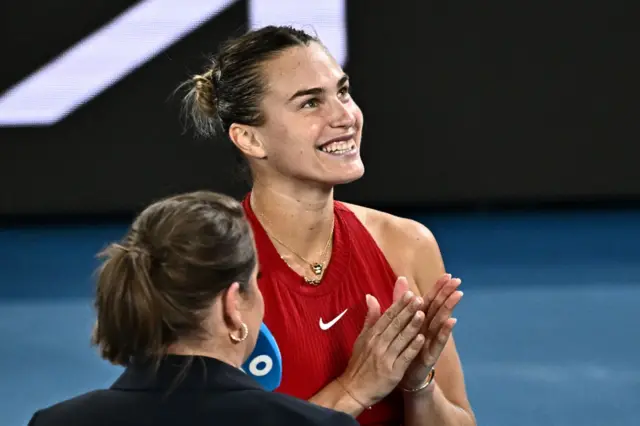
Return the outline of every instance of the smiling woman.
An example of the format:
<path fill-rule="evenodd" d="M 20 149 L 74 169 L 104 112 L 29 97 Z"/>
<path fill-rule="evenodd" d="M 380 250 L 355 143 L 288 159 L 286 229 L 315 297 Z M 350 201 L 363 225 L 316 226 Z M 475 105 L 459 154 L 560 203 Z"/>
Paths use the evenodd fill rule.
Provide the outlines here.
<path fill-rule="evenodd" d="M 362 126 L 362 113 L 350 96 L 348 78 L 321 43 L 304 32 L 292 29 L 287 32 L 264 33 L 271 38 L 263 44 L 250 46 L 250 50 L 239 40 L 230 41 L 204 73 L 193 78 L 194 86 L 187 96 L 188 109 L 198 132 L 205 136 L 213 135 L 218 128 L 229 134 L 233 142 L 249 163 L 253 178 L 287 181 L 290 174 L 306 180 L 319 180 L 331 185 L 350 182 L 361 177 L 365 170 L 359 154 Z M 323 123 L 329 116 L 335 125 L 327 127 Z M 243 56 L 239 58 L 240 48 Z"/>
<path fill-rule="evenodd" d="M 227 134 L 250 168 L 254 186 L 242 203 L 252 227 L 261 267 L 259 283 L 266 304 L 265 321 L 280 346 L 283 361 L 282 392 L 357 416 L 361 424 L 398 425 L 472 425 L 476 423 L 466 395 L 460 363 L 451 333 L 456 320 L 450 316 L 463 295 L 457 289 L 461 281 L 446 274 L 438 246 L 429 230 L 416 222 L 333 200 L 333 188 L 361 178 L 365 170 L 360 154 L 364 115 L 349 93 L 349 78 L 320 41 L 306 33 L 289 27 L 269 26 L 246 34 L 223 45 L 204 72 L 185 83 L 190 88 L 184 102 L 199 134 L 209 136 L 220 130 Z"/>

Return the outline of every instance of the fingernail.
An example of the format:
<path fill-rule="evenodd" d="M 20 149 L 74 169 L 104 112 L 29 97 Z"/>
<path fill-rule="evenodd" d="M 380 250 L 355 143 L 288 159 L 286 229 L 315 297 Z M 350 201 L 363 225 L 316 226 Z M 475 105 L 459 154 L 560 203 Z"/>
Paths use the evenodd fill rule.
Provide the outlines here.
<path fill-rule="evenodd" d="M 423 302 L 423 299 L 420 297 L 418 297 L 415 301 L 414 303 L 416 307 L 421 306 Z"/>
<path fill-rule="evenodd" d="M 453 322 L 452 327 L 456 325 L 457 321 L 457 318 L 452 318 Z"/>
<path fill-rule="evenodd" d="M 460 295 L 461 298 L 464 294 L 464 292 L 463 291 L 459 291 L 458 292 Z"/>
<path fill-rule="evenodd" d="M 407 291 L 409 292 L 405 293 L 404 300 L 405 301 L 407 302 L 414 296 L 412 292 L 411 291 Z"/>

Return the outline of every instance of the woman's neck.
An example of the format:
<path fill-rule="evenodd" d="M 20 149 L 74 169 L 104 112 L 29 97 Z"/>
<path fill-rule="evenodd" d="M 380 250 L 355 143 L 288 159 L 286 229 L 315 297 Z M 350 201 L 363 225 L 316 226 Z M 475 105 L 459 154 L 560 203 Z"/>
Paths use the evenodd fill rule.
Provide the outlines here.
<path fill-rule="evenodd" d="M 201 345 L 190 343 L 177 343 L 170 346 L 167 350 L 167 354 L 171 355 L 194 356 L 199 356 L 216 359 L 237 368 L 241 367 L 242 363 L 238 355 L 230 351 L 211 350 Z"/>
<path fill-rule="evenodd" d="M 285 187 L 271 184 L 267 185 L 257 181 L 251 192 L 251 207 L 265 229 L 272 239 L 277 239 L 280 244 L 284 243 L 286 248 L 298 255 L 305 257 L 312 257 L 323 251 L 333 231 L 334 208 L 333 188 L 299 188 Z"/>

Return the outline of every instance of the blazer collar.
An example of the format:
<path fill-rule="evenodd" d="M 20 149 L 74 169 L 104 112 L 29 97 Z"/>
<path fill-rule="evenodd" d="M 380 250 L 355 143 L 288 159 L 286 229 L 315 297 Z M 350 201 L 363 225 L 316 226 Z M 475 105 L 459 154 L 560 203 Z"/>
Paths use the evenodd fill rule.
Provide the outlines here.
<path fill-rule="evenodd" d="M 111 387 L 111 389 L 130 390 L 203 390 L 225 391 L 244 390 L 264 390 L 257 382 L 241 370 L 214 358 L 199 356 L 190 356 L 168 355 L 161 360 L 157 368 L 153 362 L 133 363 L 126 367 L 124 371 Z"/>

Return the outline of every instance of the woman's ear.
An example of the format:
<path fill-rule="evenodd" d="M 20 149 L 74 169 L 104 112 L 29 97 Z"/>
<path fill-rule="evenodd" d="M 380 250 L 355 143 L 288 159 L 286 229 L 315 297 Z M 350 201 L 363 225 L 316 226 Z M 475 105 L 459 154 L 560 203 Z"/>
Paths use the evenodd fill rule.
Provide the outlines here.
<path fill-rule="evenodd" d="M 226 291 L 223 297 L 223 309 L 225 320 L 229 328 L 233 330 L 238 330 L 242 328 L 243 324 L 240 309 L 240 304 L 242 301 L 242 296 L 240 293 L 240 286 L 238 282 L 234 282 Z"/>
<path fill-rule="evenodd" d="M 261 159 L 266 158 L 267 155 L 265 147 L 259 132 L 254 127 L 233 123 L 229 130 L 229 137 L 237 148 L 246 156 Z"/>

